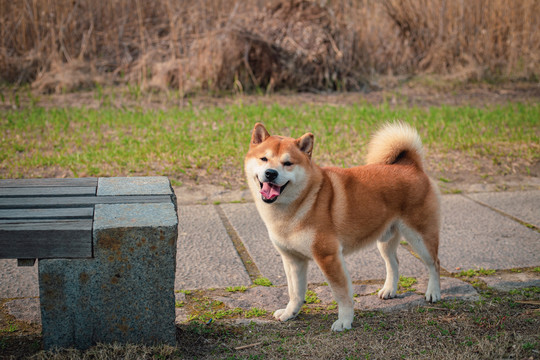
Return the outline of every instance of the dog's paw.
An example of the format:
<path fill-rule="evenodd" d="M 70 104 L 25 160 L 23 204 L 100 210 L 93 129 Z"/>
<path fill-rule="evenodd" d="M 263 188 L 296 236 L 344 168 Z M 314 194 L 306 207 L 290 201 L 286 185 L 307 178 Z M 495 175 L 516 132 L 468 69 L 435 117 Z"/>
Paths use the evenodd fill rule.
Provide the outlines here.
<path fill-rule="evenodd" d="M 340 332 L 346 330 L 348 330 L 352 328 L 352 320 L 346 319 L 347 320 L 339 319 L 338 320 L 334 322 L 331 328 L 332 331 Z"/>
<path fill-rule="evenodd" d="M 382 299 L 390 299 L 396 297 L 396 295 L 397 291 L 395 289 L 388 287 L 383 287 L 378 293 L 378 297 Z"/>
<path fill-rule="evenodd" d="M 426 301 L 433 303 L 434 303 L 440 300 L 441 298 L 441 296 L 440 291 L 427 291 L 425 295 Z"/>
<path fill-rule="evenodd" d="M 280 310 L 276 310 L 273 315 L 276 319 L 283 322 L 291 319 L 295 317 L 296 317 L 297 314 L 287 312 L 287 309 L 278 309 Z"/>

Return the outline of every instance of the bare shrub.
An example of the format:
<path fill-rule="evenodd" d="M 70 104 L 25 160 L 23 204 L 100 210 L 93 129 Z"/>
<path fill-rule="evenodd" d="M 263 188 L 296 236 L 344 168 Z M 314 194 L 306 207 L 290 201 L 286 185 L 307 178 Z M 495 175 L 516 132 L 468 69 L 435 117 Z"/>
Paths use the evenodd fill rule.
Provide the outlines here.
<path fill-rule="evenodd" d="M 53 62 L 48 70 L 38 73 L 36 79 L 32 84 L 32 88 L 41 93 L 55 93 L 70 92 L 83 89 L 88 89 L 92 88 L 96 85 L 102 85 L 108 83 L 102 74 L 98 73 L 92 63 L 78 60 L 74 60 L 68 63 Z"/>
<path fill-rule="evenodd" d="M 411 50 L 410 66 L 412 70 L 446 74 L 450 73 L 461 74 L 466 77 L 505 76 L 515 75 L 529 77 L 538 74 L 538 67 L 540 59 L 540 41 L 539 24 L 540 2 L 533 0 L 514 1 L 510 0 L 494 0 L 460 1 L 436 0 L 424 1 L 412 0 L 385 0 L 384 5 L 387 13 L 399 30 L 399 35 Z"/>
<path fill-rule="evenodd" d="M 271 91 L 284 88 L 315 91 L 361 89 L 374 74 L 406 74 L 427 72 L 470 79 L 501 78 L 538 78 L 540 66 L 540 28 L 539 23 L 540 3 L 536 0 L 480 0 L 476 1 L 420 0 L 359 0 L 275 0 L 267 2 L 256 0 L 196 0 L 172 1 L 112 0 L 108 1 L 74 0 L 0 0 L 0 79 L 12 83 L 34 83 L 34 88 L 43 92 L 69 91 L 90 86 L 94 83 L 131 83 L 146 88 L 168 89 L 175 88 L 186 94 L 203 90 L 217 91 L 226 90 L 245 91 L 256 89 Z"/>

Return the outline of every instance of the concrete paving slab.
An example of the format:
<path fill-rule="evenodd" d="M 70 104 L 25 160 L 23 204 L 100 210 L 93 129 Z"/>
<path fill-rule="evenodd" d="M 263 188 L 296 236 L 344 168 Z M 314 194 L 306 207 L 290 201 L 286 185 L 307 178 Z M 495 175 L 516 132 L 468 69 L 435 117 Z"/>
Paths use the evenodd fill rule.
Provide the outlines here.
<path fill-rule="evenodd" d="M 271 243 L 265 226 L 257 211 L 254 203 L 246 203 L 244 204 L 226 204 L 220 205 L 262 274 L 269 279 L 276 285 L 283 285 L 287 283 L 280 256 Z M 374 244 L 346 257 L 346 262 L 352 280 L 385 279 L 385 269 L 384 262 Z M 398 250 L 398 257 L 400 261 L 400 274 L 407 276 L 419 276 L 425 273 L 424 265 L 401 246 Z M 308 273 L 308 283 L 316 283 L 326 281 L 322 273 L 314 262 L 310 262 Z"/>
<path fill-rule="evenodd" d="M 453 300 L 476 301 L 480 299 L 480 297 L 478 293 L 474 287 L 468 283 L 458 279 L 449 277 L 441 277 L 441 300 Z M 427 277 L 419 278 L 417 283 L 412 286 L 417 290 L 417 292 L 425 293 L 426 289 L 427 289 L 428 279 Z"/>
<path fill-rule="evenodd" d="M 475 200 L 497 209 L 522 221 L 540 228 L 540 191 L 525 191 L 521 192 L 497 192 L 473 194 L 467 195 L 471 198 Z"/>
<path fill-rule="evenodd" d="M 328 305 L 332 303 L 335 300 L 332 292 L 330 286 L 319 286 L 314 289 L 314 291 L 321 302 L 321 304 Z M 361 285 L 363 284 L 357 285 L 353 284 L 353 293 L 355 297 L 360 296 L 364 296 L 372 294 L 382 288 L 383 284 L 382 282 L 378 285 Z"/>
<path fill-rule="evenodd" d="M 173 188 L 176 195 L 178 205 L 212 204 L 218 202 L 222 203 L 237 202 L 247 199 L 251 199 L 251 194 L 249 189 L 239 190 L 227 189 L 221 186 L 217 186 L 208 184 L 201 184 L 193 186 L 184 184 L 184 185 Z"/>
<path fill-rule="evenodd" d="M 221 301 L 230 308 L 240 308 L 247 310 L 255 307 L 264 309 L 272 312 L 278 309 L 283 308 L 287 305 L 289 298 L 287 286 L 275 287 L 269 287 L 257 286 L 259 287 L 250 288 L 243 292 L 237 292 L 231 293 L 226 296 L 217 296 L 213 299 Z M 313 291 L 316 293 L 321 305 L 330 305 L 334 299 L 331 290 L 329 286 L 319 286 Z M 353 293 L 361 296 L 371 294 L 383 285 L 380 286 L 376 285 L 353 285 Z"/>
<path fill-rule="evenodd" d="M 185 323 L 188 319 L 188 313 L 185 307 L 183 306 L 186 301 L 186 297 L 185 293 L 179 292 L 175 292 L 175 323 L 179 324 L 181 323 Z"/>
<path fill-rule="evenodd" d="M 507 292 L 512 290 L 533 287 L 540 287 L 540 274 L 535 275 L 528 273 L 505 273 L 499 274 L 493 276 L 479 277 L 479 279 L 485 282 L 487 286 L 491 287 L 497 290 Z"/>
<path fill-rule="evenodd" d="M 407 309 L 428 304 L 423 296 L 417 293 L 422 292 L 427 288 L 427 277 L 418 279 L 417 283 L 412 286 L 417 292 L 406 292 L 402 294 L 398 294 L 396 298 L 384 300 L 375 295 L 359 296 L 354 298 L 355 302 L 355 308 L 363 310 L 378 310 L 387 312 Z M 474 301 L 479 300 L 480 296 L 473 286 L 458 279 L 446 277 L 441 277 L 441 296 L 442 300 L 455 300 Z"/>
<path fill-rule="evenodd" d="M 178 324 L 182 324 L 187 322 L 189 318 L 187 311 L 183 308 L 175 308 L 175 323 Z"/>
<path fill-rule="evenodd" d="M 177 247 L 177 259 L 175 289 L 196 289 L 224 287 L 231 286 L 250 285 L 251 281 L 236 250 L 225 229 L 214 207 L 210 206 L 193 205 L 178 207 L 179 217 L 179 235 Z"/>
<path fill-rule="evenodd" d="M 9 301 L 4 304 L 4 308 L 6 309 L 7 313 L 13 316 L 18 320 L 34 324 L 41 324 L 41 320 L 40 303 L 39 298 L 25 298 L 21 299 L 17 299 Z"/>
<path fill-rule="evenodd" d="M 442 201 L 442 217 L 443 217 L 439 255 L 441 262 L 441 266 L 451 272 L 458 272 L 462 270 L 483 268 L 490 269 L 506 269 L 537 266 L 540 262 L 540 234 L 515 221 L 460 195 L 445 195 Z"/>
<path fill-rule="evenodd" d="M 384 300 L 375 295 L 355 297 L 354 300 L 354 308 L 360 310 L 366 311 L 373 310 L 388 312 L 402 310 L 424 305 L 426 302 L 423 296 L 412 292 L 406 292 L 397 296 L 396 298 Z"/>
<path fill-rule="evenodd" d="M 37 261 L 33 267 L 17 267 L 17 259 L 0 259 L 0 299 L 5 298 L 35 297 L 39 296 L 38 275 L 38 270 Z"/>
<path fill-rule="evenodd" d="M 228 294 L 226 297 L 214 297 L 215 300 L 221 301 L 230 308 L 240 308 L 244 310 L 248 310 L 252 308 L 261 308 L 271 312 L 285 307 L 289 299 L 287 287 L 273 287 L 257 286 L 246 290 L 245 292 L 236 292 Z"/>

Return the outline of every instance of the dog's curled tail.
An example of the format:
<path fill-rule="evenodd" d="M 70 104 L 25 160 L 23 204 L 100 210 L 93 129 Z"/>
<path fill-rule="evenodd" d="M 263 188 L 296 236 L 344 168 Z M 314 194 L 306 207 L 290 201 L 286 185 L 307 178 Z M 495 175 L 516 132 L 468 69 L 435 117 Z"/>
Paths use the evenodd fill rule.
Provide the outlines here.
<path fill-rule="evenodd" d="M 423 170 L 424 154 L 423 146 L 420 138 L 416 130 L 407 124 L 402 122 L 396 122 L 384 125 L 373 137 L 368 146 L 367 164 L 384 164 L 413 163 Z"/>

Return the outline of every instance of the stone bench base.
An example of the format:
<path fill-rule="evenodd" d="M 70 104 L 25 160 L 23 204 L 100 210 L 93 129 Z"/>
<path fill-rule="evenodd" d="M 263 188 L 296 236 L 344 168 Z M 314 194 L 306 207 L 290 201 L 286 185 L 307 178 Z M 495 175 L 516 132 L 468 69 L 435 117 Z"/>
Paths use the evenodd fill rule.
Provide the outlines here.
<path fill-rule="evenodd" d="M 173 194 L 167 178 L 157 178 L 158 191 L 168 191 L 174 201 L 168 203 L 96 204 L 93 227 L 93 259 L 44 259 L 39 261 L 39 278 L 44 348 L 65 347 L 87 348 L 99 342 L 109 342 L 176 345 L 174 284 L 176 262 L 177 218 Z M 122 196 L 131 188 L 139 193 L 144 190 L 144 184 L 139 183 L 155 178 L 126 178 L 121 181 Z M 103 185 L 102 191 L 109 195 L 114 196 L 109 187 Z"/>

